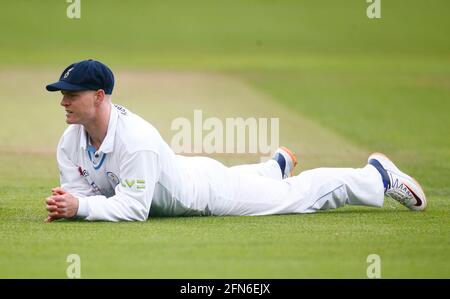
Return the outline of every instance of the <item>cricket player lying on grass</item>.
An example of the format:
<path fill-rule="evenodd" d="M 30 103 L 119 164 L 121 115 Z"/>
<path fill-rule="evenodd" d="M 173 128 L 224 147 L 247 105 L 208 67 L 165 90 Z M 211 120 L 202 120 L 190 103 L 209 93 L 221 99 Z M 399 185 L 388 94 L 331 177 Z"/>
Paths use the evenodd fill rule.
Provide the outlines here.
<path fill-rule="evenodd" d="M 46 199 L 47 222 L 62 218 L 80 218 L 88 220 L 127 221 L 146 221 L 150 215 L 180 216 L 187 215 L 262 215 L 296 213 L 311 213 L 319 210 L 334 209 L 348 204 L 381 207 L 386 194 L 412 210 L 424 210 L 427 204 L 425 194 L 420 186 L 414 179 L 402 172 L 384 155 L 377 153 L 371 155 L 366 166 L 358 169 L 346 168 L 322 168 L 305 171 L 296 176 L 292 176 L 297 159 L 286 147 L 278 149 L 272 159 L 266 162 L 252 165 L 241 165 L 229 168 L 217 161 L 206 157 L 187 157 L 175 154 L 152 125 L 137 115 L 118 105 L 112 104 L 111 99 L 114 83 L 113 73 L 107 66 L 97 61 L 86 60 L 68 66 L 63 72 L 58 82 L 45 86 L 48 91 L 61 91 L 63 96 L 61 103 L 66 112 L 66 121 L 69 125 L 60 140 L 57 150 L 57 160 L 60 172 L 60 187 L 52 189 L 52 195 Z"/>

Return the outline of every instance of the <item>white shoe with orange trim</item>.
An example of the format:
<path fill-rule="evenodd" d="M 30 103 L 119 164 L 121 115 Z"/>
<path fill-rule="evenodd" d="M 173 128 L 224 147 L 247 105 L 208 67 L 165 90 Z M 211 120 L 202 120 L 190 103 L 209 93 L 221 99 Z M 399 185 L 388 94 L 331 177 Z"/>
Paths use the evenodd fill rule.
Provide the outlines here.
<path fill-rule="evenodd" d="M 287 148 L 283 146 L 278 149 L 277 150 L 272 158 L 274 160 L 279 164 L 281 171 L 283 179 L 293 176 L 294 172 L 294 169 L 297 164 L 297 160 L 296 156 L 292 151 Z"/>
<path fill-rule="evenodd" d="M 368 159 L 368 163 L 375 167 L 380 172 L 385 188 L 385 195 L 397 201 L 412 210 L 421 211 L 425 209 L 427 205 L 427 202 L 425 194 L 421 186 L 415 179 L 399 170 L 389 158 L 383 154 L 379 153 L 372 153 Z"/>

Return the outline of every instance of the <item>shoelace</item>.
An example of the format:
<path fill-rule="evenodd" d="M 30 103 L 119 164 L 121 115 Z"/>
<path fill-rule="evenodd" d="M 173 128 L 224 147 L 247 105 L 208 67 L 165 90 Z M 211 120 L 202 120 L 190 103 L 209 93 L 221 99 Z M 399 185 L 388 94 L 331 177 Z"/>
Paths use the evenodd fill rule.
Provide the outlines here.
<path fill-rule="evenodd" d="M 386 195 L 396 200 L 402 204 L 404 205 L 408 205 L 409 204 L 412 197 L 412 193 L 411 195 L 410 192 L 401 188 L 401 187 L 404 184 L 400 185 L 400 186 L 389 189 L 386 193 Z"/>

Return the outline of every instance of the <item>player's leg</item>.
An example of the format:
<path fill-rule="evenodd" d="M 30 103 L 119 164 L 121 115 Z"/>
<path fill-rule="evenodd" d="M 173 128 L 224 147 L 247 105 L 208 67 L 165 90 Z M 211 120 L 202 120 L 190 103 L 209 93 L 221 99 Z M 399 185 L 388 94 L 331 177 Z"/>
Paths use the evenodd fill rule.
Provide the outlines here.
<path fill-rule="evenodd" d="M 285 147 L 280 147 L 274 154 L 272 158 L 266 162 L 254 164 L 237 165 L 237 166 L 230 167 L 231 170 L 236 172 L 257 175 L 265 177 L 280 180 L 292 176 L 294 168 L 297 164 L 297 159 L 294 153 Z"/>
<path fill-rule="evenodd" d="M 303 212 L 314 212 L 320 210 L 335 209 L 347 205 L 358 205 L 374 207 L 382 207 L 384 200 L 384 188 L 382 180 L 378 171 L 371 165 L 367 165 L 363 168 L 320 168 L 304 172 L 297 179 L 301 184 L 309 186 L 305 192 L 308 194 L 307 203 L 307 208 Z"/>
<path fill-rule="evenodd" d="M 226 189 L 234 188 L 234 192 L 228 194 L 225 189 L 221 195 L 212 202 L 210 207 L 213 214 L 220 215 L 262 215 L 296 213 L 308 213 L 323 209 L 334 209 L 349 204 L 382 207 L 384 199 L 384 187 L 379 173 L 376 168 L 371 165 L 358 169 L 346 168 L 322 168 L 306 171 L 296 176 L 282 180 L 275 180 L 263 177 L 258 177 L 253 175 L 241 174 L 230 178 L 231 182 Z"/>
<path fill-rule="evenodd" d="M 244 174 L 260 176 L 269 178 L 277 180 L 283 179 L 279 164 L 275 160 L 271 159 L 264 162 L 255 164 L 248 164 L 238 165 L 230 167 L 230 170 L 236 173 L 240 174 Z"/>
<path fill-rule="evenodd" d="M 412 177 L 399 170 L 397 166 L 384 155 L 376 153 L 371 155 L 368 160 L 368 164 L 363 168 L 321 168 L 305 171 L 297 176 L 282 180 L 273 180 L 268 178 L 243 174 L 234 174 L 222 172 L 221 182 L 218 196 L 213 198 L 210 203 L 210 207 L 213 214 L 222 215 L 261 215 L 295 213 L 309 213 L 321 210 L 338 208 L 347 204 L 379 207 L 383 205 L 385 195 L 390 197 L 412 210 L 421 211 L 426 208 L 427 202 L 425 194 L 419 183 Z"/>

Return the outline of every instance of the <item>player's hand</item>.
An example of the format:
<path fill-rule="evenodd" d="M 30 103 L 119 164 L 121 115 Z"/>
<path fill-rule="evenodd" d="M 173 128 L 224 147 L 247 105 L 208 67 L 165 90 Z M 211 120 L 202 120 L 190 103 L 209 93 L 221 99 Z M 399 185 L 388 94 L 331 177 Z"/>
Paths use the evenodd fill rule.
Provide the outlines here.
<path fill-rule="evenodd" d="M 54 189 L 53 187 L 51 191 L 53 196 L 56 195 L 62 195 L 68 193 L 65 191 L 60 187 L 55 187 Z"/>
<path fill-rule="evenodd" d="M 78 199 L 71 194 L 58 187 L 52 189 L 52 195 L 46 199 L 46 208 L 48 212 L 48 216 L 44 222 L 50 222 L 57 219 L 64 218 L 70 218 L 74 217 L 77 213 L 78 209 Z"/>

